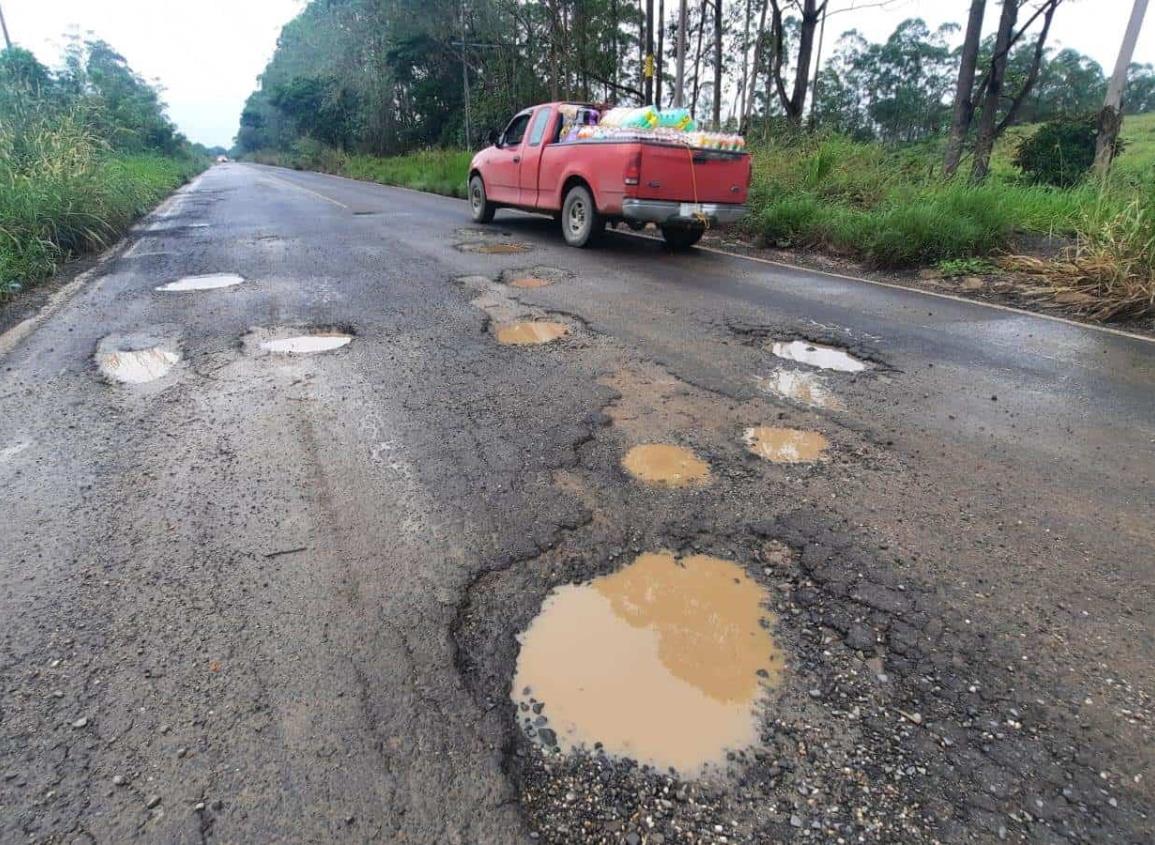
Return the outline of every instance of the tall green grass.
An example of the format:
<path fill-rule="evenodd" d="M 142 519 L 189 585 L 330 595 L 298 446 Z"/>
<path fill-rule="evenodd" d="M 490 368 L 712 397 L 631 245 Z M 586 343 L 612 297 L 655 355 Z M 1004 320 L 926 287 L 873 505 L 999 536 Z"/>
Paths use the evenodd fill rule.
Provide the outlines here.
<path fill-rule="evenodd" d="M 173 158 L 151 154 L 131 155 L 114 154 L 78 119 L 67 114 L 21 126 L 19 131 L 0 128 L 0 298 L 51 275 L 66 259 L 106 246 L 180 184 L 207 165 L 195 158 Z"/>

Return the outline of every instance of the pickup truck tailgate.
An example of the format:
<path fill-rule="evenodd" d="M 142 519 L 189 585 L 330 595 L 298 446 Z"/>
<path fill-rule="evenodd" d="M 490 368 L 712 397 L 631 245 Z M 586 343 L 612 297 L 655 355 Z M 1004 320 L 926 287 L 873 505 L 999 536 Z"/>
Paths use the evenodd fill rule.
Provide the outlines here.
<path fill-rule="evenodd" d="M 685 202 L 742 203 L 746 201 L 750 175 L 750 157 L 744 153 L 718 151 L 663 144 L 643 143 L 641 147 L 641 162 L 639 183 L 636 190 L 636 198 Z"/>

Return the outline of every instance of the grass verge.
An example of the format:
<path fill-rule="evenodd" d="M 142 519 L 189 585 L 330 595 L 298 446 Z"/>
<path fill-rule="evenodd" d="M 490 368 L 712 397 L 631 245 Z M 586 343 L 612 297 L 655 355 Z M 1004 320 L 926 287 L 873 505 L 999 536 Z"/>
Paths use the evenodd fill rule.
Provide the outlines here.
<path fill-rule="evenodd" d="M 64 131 L 36 138 L 22 138 L 0 158 L 0 300 L 53 274 L 64 260 L 110 245 L 135 220 L 146 213 L 173 190 L 208 165 L 198 158 L 176 158 L 150 154 L 128 155 L 109 153 L 77 127 L 75 131 Z"/>

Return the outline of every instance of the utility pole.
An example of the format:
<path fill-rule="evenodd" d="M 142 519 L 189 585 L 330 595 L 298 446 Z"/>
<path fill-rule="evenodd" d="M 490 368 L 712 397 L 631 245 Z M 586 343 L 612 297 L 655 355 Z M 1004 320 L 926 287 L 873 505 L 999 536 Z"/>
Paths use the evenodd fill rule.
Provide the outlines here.
<path fill-rule="evenodd" d="M 646 0 L 646 8 L 645 51 L 643 75 L 643 93 L 644 105 L 653 105 L 654 99 L 654 76 L 655 72 L 654 63 L 654 0 Z"/>
<path fill-rule="evenodd" d="M 12 45 L 4 17 L 2 7 L 0 7 L 0 29 L 2 29 L 5 42 L 7 49 L 11 49 Z"/>
<path fill-rule="evenodd" d="M 1122 123 L 1122 100 L 1129 67 L 1149 0 L 1135 0 L 1112 77 L 1109 82 L 1104 105 L 1099 117 L 1099 129 L 1095 162 L 1096 172 L 1101 178 L 1107 175 L 1114 155 L 1117 139 Z"/>
<path fill-rule="evenodd" d="M 464 132 L 466 149 L 472 149 L 471 142 L 470 96 L 467 56 L 466 21 L 466 9 L 464 0 L 461 6 L 461 48 L 463 80 L 464 112 Z"/>
<path fill-rule="evenodd" d="M 687 0 L 680 0 L 679 10 L 678 40 L 677 44 L 676 65 L 675 98 L 674 104 L 676 108 L 684 108 L 684 93 L 685 59 L 687 35 L 686 31 L 687 25 Z"/>

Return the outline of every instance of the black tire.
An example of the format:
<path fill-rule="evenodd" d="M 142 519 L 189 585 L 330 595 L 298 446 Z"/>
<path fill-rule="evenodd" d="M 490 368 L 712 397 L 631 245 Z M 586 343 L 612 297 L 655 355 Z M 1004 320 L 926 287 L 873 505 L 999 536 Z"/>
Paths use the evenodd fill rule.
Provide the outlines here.
<path fill-rule="evenodd" d="M 704 227 L 698 226 L 662 226 L 661 230 L 665 241 L 669 249 L 673 251 L 684 251 L 689 249 L 699 241 L 704 233 Z"/>
<path fill-rule="evenodd" d="M 484 183 L 480 175 L 474 175 L 469 182 L 469 200 L 472 220 L 477 223 L 488 223 L 492 222 L 497 207 L 487 199 Z"/>
<path fill-rule="evenodd" d="M 567 193 L 563 203 L 561 218 L 561 226 L 564 239 L 568 245 L 580 248 L 586 247 L 593 243 L 604 230 L 606 220 L 598 212 L 591 193 L 585 186 L 575 185 Z"/>

